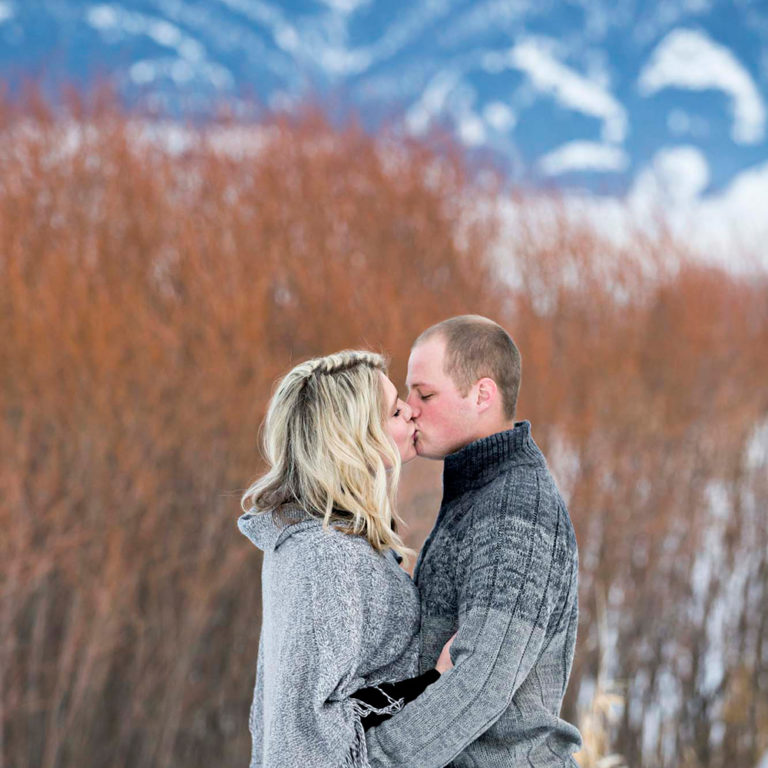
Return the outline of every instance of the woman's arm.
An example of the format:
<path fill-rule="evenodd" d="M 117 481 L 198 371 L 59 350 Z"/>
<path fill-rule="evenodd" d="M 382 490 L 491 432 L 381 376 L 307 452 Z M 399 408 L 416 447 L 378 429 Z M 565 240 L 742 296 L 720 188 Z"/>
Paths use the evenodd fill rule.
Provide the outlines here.
<path fill-rule="evenodd" d="M 279 621 L 265 622 L 262 632 L 265 653 L 262 669 L 263 705 L 256 718 L 254 738 L 260 743 L 260 767 L 269 768 L 304 765 L 325 768 L 336 766 L 366 767 L 364 733 L 359 704 L 350 694 L 366 683 L 358 671 L 364 648 L 369 581 L 365 574 L 365 551 L 354 539 L 311 531 L 303 535 L 295 534 L 290 547 L 284 548 L 279 568 L 273 567 L 271 589 L 267 596 L 273 619 L 282 613 Z"/>

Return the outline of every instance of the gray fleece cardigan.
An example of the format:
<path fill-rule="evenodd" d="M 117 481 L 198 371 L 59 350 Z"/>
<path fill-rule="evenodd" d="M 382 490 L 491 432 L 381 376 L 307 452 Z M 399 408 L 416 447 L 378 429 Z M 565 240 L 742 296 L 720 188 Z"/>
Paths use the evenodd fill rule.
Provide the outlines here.
<path fill-rule="evenodd" d="M 450 655 L 456 666 L 393 717 L 366 733 L 369 762 L 375 768 L 441 768 L 449 763 L 456 768 L 544 768 L 576 765 L 571 756 L 582 744 L 578 730 L 558 716 L 572 665 L 578 620 L 578 551 L 571 520 L 542 454 L 531 437 L 529 422 L 518 422 L 513 429 L 478 440 L 445 458 L 442 503 L 435 525 L 423 547 L 413 576 L 421 596 L 420 669 L 433 667 L 445 642 L 458 630 Z"/>
<path fill-rule="evenodd" d="M 251 768 L 368 768 L 362 716 L 371 711 L 383 713 L 397 711 L 403 702 L 396 701 L 377 711 L 349 696 L 360 688 L 416 676 L 418 665 L 419 597 L 413 582 L 398 564 L 393 552 L 377 553 L 364 538 L 322 528 L 322 523 L 295 509 L 290 513 L 300 521 L 289 525 L 276 521 L 271 513 L 246 513 L 238 519 L 238 528 L 264 553 L 262 568 L 262 623 L 254 694 L 249 720 L 252 742 Z"/>

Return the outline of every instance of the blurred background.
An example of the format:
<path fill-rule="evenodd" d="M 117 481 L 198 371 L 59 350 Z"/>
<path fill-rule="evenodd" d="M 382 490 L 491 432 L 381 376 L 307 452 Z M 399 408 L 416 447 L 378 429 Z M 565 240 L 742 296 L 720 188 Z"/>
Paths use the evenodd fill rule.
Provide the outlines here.
<path fill-rule="evenodd" d="M 581 550 L 581 609 L 578 645 L 563 715 L 581 728 L 586 743 L 577 760 L 586 768 L 767 768 L 768 756 L 768 8 L 762 0 L 546 0 L 270 2 L 266 0 L 127 0 L 121 3 L 0 0 L 0 722 L 0 768 L 176 768 L 247 765 L 250 749 L 247 719 L 255 673 L 260 611 L 260 553 L 236 531 L 240 494 L 262 470 L 258 430 L 275 380 L 300 359 L 349 347 L 369 347 L 390 355 L 392 378 L 402 389 L 410 343 L 426 326 L 456 313 L 484 313 L 506 326 L 524 355 L 519 418 L 528 418 L 569 506 Z M 410 546 L 420 547 L 439 509 L 441 464 L 418 459 L 405 468 L 400 504 Z"/>

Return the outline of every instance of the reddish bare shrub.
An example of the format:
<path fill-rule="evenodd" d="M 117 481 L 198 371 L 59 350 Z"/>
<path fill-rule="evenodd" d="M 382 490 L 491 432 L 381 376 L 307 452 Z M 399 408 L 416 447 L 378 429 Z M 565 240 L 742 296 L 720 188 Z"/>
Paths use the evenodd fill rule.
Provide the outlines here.
<path fill-rule="evenodd" d="M 530 418 L 567 494 L 581 549 L 581 608 L 580 639 L 566 710 L 578 720 L 576 698 L 602 677 L 600 659 L 605 657 L 608 678 L 620 684 L 625 702 L 612 745 L 632 766 L 719 766 L 756 764 L 768 746 L 766 729 L 765 613 L 768 530 L 764 513 L 768 434 L 768 359 L 765 342 L 768 325 L 768 282 L 764 274 L 741 278 L 701 264 L 674 243 L 635 242 L 628 252 L 560 219 L 545 239 L 558 247 L 542 249 L 534 234 L 521 242 L 513 260 L 521 281 L 511 325 L 525 357 L 520 415 Z M 595 596 L 607 594 L 607 631 L 600 636 Z M 752 684 L 743 686 L 747 669 Z"/>
<path fill-rule="evenodd" d="M 317 111 L 249 126 L 223 125 L 147 138 L 148 126 L 104 103 L 55 117 L 41 100 L 0 106 L 0 521 L 6 534 L 1 541 L 0 667 L 3 671 L 1 755 L 9 765 L 203 766 L 244 762 L 248 753 L 247 721 L 259 627 L 259 558 L 234 527 L 240 492 L 259 470 L 258 429 L 273 381 L 300 357 L 365 345 L 393 354 L 392 379 L 402 383 L 409 344 L 424 326 L 466 310 L 496 317 L 509 328 L 524 353 L 521 418 L 529 418 L 569 501 L 582 552 L 582 623 L 565 715 L 576 721 L 599 674 L 624 687 L 619 725 L 606 741 L 633 766 L 751 765 L 768 745 L 766 602 L 768 579 L 766 522 L 768 285 L 764 276 L 748 281 L 697 264 L 676 244 L 637 236 L 622 248 L 560 219 L 542 228 L 523 217 L 501 266 L 494 261 L 496 222 L 477 201 L 494 197 L 467 175 L 459 152 L 431 152 L 429 144 L 368 135 L 353 123 L 334 128 Z M 437 512 L 439 463 L 409 465 L 403 501 L 411 545 L 419 546 Z M 605 592 L 605 632 L 597 632 L 595 596 Z"/>
<path fill-rule="evenodd" d="M 273 381 L 299 358 L 348 347 L 369 346 L 396 354 L 392 376 L 402 381 L 408 344 L 421 328 L 449 314 L 471 310 L 498 313 L 497 295 L 482 254 L 493 230 L 479 221 L 459 245 L 452 230 L 469 183 L 458 157 L 436 156 L 418 143 L 375 141 L 354 124 L 334 129 L 317 113 L 245 127 L 220 126 L 189 133 L 182 153 L 142 137 L 142 125 L 109 106 L 80 110 L 77 121 L 52 116 L 42 105 L 17 110 L 5 104 L 0 154 L 0 410 L 2 562 L 3 754 L 11 765 L 232 765 L 247 759 L 247 721 L 259 627 L 259 558 L 234 527 L 240 492 L 259 470 L 258 429 Z M 247 152 L 239 156 L 215 148 L 222 134 L 241 132 Z"/>

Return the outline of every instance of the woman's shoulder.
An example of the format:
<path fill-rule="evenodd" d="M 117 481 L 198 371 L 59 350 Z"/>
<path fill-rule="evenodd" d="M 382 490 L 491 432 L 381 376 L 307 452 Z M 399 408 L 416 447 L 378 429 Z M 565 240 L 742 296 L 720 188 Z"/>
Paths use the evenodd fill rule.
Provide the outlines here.
<path fill-rule="evenodd" d="M 384 574 L 388 569 L 385 554 L 374 549 L 364 535 L 349 533 L 340 528 L 344 524 L 343 520 L 331 521 L 326 525 L 321 518 L 306 514 L 295 514 L 287 519 L 283 518 L 281 531 L 276 541 L 272 555 L 273 562 L 294 572 L 313 572 L 315 578 L 322 575 L 328 578 L 362 578 L 367 581 L 378 573 Z"/>
<path fill-rule="evenodd" d="M 346 532 L 341 530 L 332 523 L 325 526 L 321 520 L 316 520 L 305 524 L 291 536 L 296 547 L 303 550 L 310 549 L 319 556 L 326 557 L 352 558 L 356 561 L 363 559 L 376 559 L 380 556 L 364 536 Z"/>
<path fill-rule="evenodd" d="M 384 555 L 376 551 L 363 536 L 347 534 L 331 526 L 324 528 L 321 520 L 315 524 L 303 526 L 302 530 L 296 532 L 276 553 L 282 561 L 281 571 L 287 570 L 298 580 L 306 579 L 312 586 L 313 600 L 322 600 L 325 596 L 333 600 L 344 594 L 347 601 L 364 600 L 382 594 L 390 576 Z"/>
<path fill-rule="evenodd" d="M 321 519 L 308 517 L 298 522 L 292 522 L 284 527 L 278 540 L 276 548 L 305 553 L 309 551 L 315 552 L 324 557 L 352 557 L 356 559 L 369 557 L 373 558 L 379 555 L 364 536 L 345 532 L 332 522 L 326 525 Z"/>

